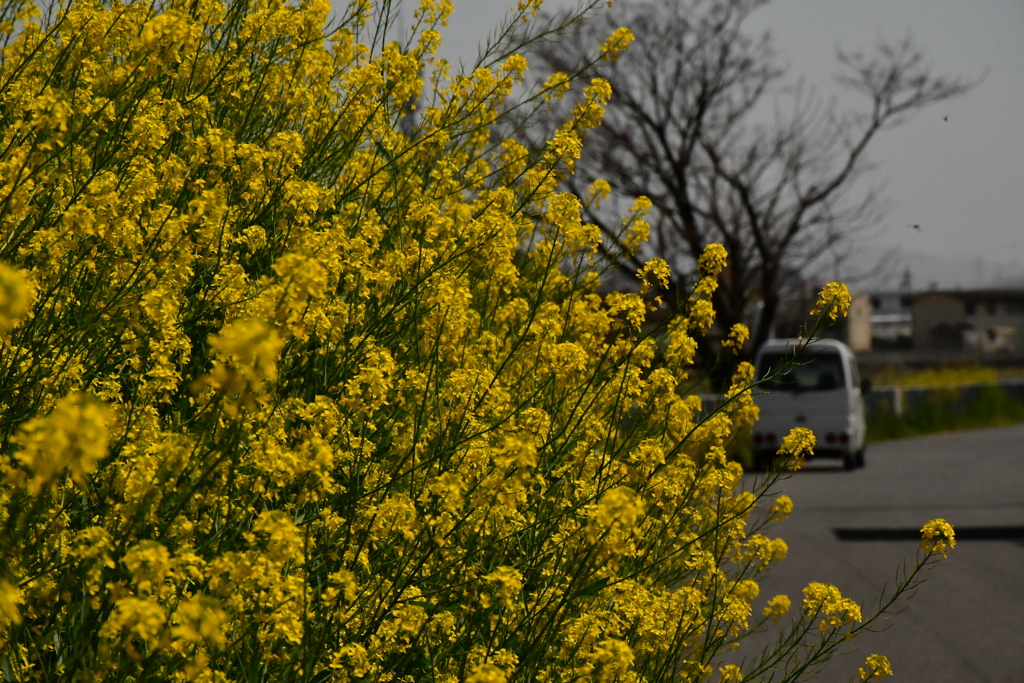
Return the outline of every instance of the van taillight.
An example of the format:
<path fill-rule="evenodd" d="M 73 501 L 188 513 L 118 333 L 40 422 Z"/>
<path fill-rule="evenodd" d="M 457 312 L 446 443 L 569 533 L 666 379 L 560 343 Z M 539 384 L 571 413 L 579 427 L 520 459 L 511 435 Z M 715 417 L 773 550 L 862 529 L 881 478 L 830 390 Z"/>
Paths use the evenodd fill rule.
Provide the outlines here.
<path fill-rule="evenodd" d="M 845 444 L 849 442 L 849 438 L 848 434 L 842 432 L 839 436 L 839 442 L 843 444 Z"/>
<path fill-rule="evenodd" d="M 763 443 L 764 439 L 763 435 L 760 433 L 755 433 L 753 436 L 753 440 L 754 444 L 759 445 Z"/>
<path fill-rule="evenodd" d="M 766 439 L 769 444 L 773 444 L 776 440 L 776 435 L 773 433 L 768 433 L 766 437 Z"/>
<path fill-rule="evenodd" d="M 826 441 L 830 444 L 834 444 L 836 441 L 836 434 L 832 432 L 829 432 L 826 437 Z"/>

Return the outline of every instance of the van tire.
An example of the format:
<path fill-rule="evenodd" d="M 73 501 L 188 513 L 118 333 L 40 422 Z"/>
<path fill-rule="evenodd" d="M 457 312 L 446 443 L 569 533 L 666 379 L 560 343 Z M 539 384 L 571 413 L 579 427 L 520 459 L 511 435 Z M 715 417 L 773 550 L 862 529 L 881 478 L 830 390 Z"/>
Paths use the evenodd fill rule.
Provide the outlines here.
<path fill-rule="evenodd" d="M 851 471 L 857 467 L 857 459 L 856 454 L 852 453 L 844 453 L 842 458 L 843 462 L 843 469 L 847 471 Z"/>
<path fill-rule="evenodd" d="M 863 447 L 857 451 L 855 455 L 855 464 L 857 468 L 865 468 L 865 448 Z"/>
<path fill-rule="evenodd" d="M 774 455 L 769 451 L 755 451 L 753 455 L 753 471 L 765 472 L 769 471 L 774 463 Z"/>

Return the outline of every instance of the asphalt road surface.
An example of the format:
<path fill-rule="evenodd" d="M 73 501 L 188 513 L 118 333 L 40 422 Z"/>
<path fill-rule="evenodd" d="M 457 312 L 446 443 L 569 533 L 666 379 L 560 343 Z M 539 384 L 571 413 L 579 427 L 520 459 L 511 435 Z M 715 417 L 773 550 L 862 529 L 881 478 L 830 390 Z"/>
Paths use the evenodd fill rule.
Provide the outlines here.
<path fill-rule="evenodd" d="M 813 681 L 850 681 L 869 653 L 888 655 L 897 681 L 939 683 L 1024 683 L 1024 425 L 915 438 L 869 445 L 865 469 L 846 473 L 836 461 L 813 461 L 777 488 L 795 501 L 792 515 L 769 534 L 783 537 L 789 546 L 789 557 L 762 579 L 757 613 L 769 597 L 785 592 L 799 608 L 802 587 L 813 580 L 835 584 L 845 596 L 870 604 L 887 582 L 891 585 L 901 562 L 912 562 L 920 540 L 916 532 L 926 521 L 940 516 L 954 525 L 958 546 L 930 572 L 928 580 L 884 632 L 867 634 L 850 643 L 847 655 L 835 658 Z"/>

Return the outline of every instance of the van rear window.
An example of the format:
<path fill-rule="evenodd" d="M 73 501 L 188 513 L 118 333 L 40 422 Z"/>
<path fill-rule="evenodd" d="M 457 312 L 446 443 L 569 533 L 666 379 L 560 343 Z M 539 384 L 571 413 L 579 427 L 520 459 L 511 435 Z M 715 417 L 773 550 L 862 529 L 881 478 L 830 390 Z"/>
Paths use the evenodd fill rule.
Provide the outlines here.
<path fill-rule="evenodd" d="M 820 352 L 802 354 L 794 359 L 792 355 L 766 353 L 760 359 L 757 376 L 760 381 L 770 374 L 777 373 L 787 362 L 792 363 L 785 373 L 777 374 L 771 379 L 759 386 L 765 391 L 821 391 L 842 388 L 845 384 L 842 360 L 838 353 Z"/>

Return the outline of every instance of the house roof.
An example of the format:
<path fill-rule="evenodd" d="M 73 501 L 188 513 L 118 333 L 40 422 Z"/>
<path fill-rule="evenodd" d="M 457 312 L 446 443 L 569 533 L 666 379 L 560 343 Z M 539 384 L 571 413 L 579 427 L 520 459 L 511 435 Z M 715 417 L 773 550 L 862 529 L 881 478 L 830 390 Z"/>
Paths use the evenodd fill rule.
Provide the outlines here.
<path fill-rule="evenodd" d="M 956 299 L 967 302 L 1024 302 L 1024 289 L 979 289 L 977 290 L 936 290 L 914 294 L 910 298 L 915 302 L 930 297 L 940 296 Z"/>

